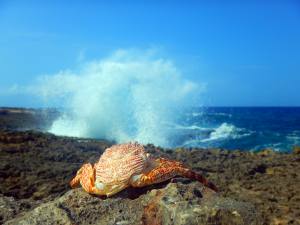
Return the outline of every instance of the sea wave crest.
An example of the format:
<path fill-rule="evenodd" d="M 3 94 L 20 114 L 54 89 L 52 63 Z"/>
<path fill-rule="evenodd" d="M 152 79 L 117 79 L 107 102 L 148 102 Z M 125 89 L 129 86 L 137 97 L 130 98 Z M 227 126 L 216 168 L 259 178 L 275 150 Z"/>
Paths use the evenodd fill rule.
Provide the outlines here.
<path fill-rule="evenodd" d="M 243 129 L 242 128 L 238 128 L 231 124 L 225 123 L 223 123 L 212 132 L 210 134 L 209 138 L 201 140 L 203 142 L 219 140 L 228 139 L 237 139 L 246 136 L 251 135 L 247 133 L 242 133 Z"/>
<path fill-rule="evenodd" d="M 252 135 L 254 133 L 251 131 L 247 130 L 243 128 L 239 128 L 235 126 L 232 124 L 226 123 L 222 123 L 222 124 L 215 128 L 205 128 L 197 127 L 196 126 L 196 130 L 204 131 L 204 133 L 198 135 L 198 138 L 195 138 L 188 140 L 185 141 L 182 146 L 189 147 L 200 146 L 207 147 L 211 146 L 215 146 L 217 143 L 231 140 L 235 140 Z M 206 137 L 202 137 L 206 135 L 208 136 Z M 195 128 L 195 127 L 189 127 L 191 128 Z"/>

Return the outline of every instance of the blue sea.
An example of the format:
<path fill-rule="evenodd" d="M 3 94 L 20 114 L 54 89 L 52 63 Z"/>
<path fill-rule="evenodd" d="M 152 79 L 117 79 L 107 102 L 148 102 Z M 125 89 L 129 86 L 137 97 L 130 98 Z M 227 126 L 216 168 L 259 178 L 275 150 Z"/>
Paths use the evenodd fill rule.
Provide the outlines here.
<path fill-rule="evenodd" d="M 67 116 L 64 114 L 56 120 L 48 131 L 57 135 L 105 139 L 121 143 L 132 141 L 137 141 L 144 144 L 151 143 L 155 145 L 167 148 L 185 147 L 186 148 L 222 148 L 232 150 L 256 151 L 270 148 L 276 151 L 283 152 L 290 152 L 294 146 L 300 146 L 300 107 L 208 107 L 190 108 L 180 112 L 178 111 L 172 113 L 177 116 L 168 118 L 158 110 L 146 110 L 133 107 L 136 114 L 131 112 L 120 114 L 116 109 L 109 111 L 113 113 L 100 112 L 98 106 L 95 111 L 91 110 L 86 114 L 82 111 L 74 117 Z"/>
<path fill-rule="evenodd" d="M 195 108 L 183 114 L 174 127 L 174 146 L 193 147 L 213 147 L 229 149 L 252 150 L 260 150 L 270 148 L 276 151 L 288 152 L 292 150 L 293 146 L 300 145 L 300 107 L 210 107 L 208 108 Z"/>

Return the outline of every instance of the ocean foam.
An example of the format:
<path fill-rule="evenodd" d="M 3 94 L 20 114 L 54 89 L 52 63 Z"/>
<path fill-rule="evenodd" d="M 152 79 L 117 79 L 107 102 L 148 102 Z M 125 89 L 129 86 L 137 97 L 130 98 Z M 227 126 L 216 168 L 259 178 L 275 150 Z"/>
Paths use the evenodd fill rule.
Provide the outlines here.
<path fill-rule="evenodd" d="M 210 140 L 223 139 L 230 137 L 237 137 L 237 132 L 240 130 L 233 125 L 225 123 L 223 123 L 210 134 Z"/>
<path fill-rule="evenodd" d="M 212 132 L 210 134 L 209 138 L 203 139 L 200 141 L 203 142 L 218 141 L 228 139 L 237 139 L 251 135 L 251 132 L 244 132 L 244 129 L 235 127 L 234 125 L 226 123 L 223 123 Z"/>
<path fill-rule="evenodd" d="M 59 119 L 54 122 L 49 132 L 60 135 L 83 137 L 103 138 L 119 142 L 138 141 L 145 144 L 152 143 L 162 146 L 169 146 L 171 138 L 169 131 L 163 124 L 174 123 L 179 109 L 192 105 L 197 101 L 201 87 L 196 83 L 183 79 L 178 69 L 170 60 L 159 57 L 153 53 L 128 50 L 119 50 L 107 59 L 85 63 L 79 71 L 65 70 L 53 75 L 41 76 L 34 91 L 48 101 L 55 102 L 57 106 L 67 109 Z"/>
<path fill-rule="evenodd" d="M 286 138 L 289 144 L 295 146 L 295 145 L 299 145 L 300 143 L 300 138 L 299 134 L 300 132 L 296 131 L 295 131 L 290 134 L 286 136 Z"/>
<path fill-rule="evenodd" d="M 179 125 L 175 125 L 174 127 L 175 129 L 188 130 L 195 130 L 206 131 L 210 131 L 213 129 L 211 128 L 206 127 L 202 127 L 195 125 L 187 126 Z"/>
<path fill-rule="evenodd" d="M 186 147 L 211 147 L 220 146 L 220 143 L 226 143 L 227 141 L 240 139 L 251 135 L 255 133 L 254 132 L 243 128 L 239 128 L 231 124 L 225 123 L 223 123 L 217 127 L 213 128 L 207 128 L 195 129 L 201 132 L 197 136 L 193 136 L 192 139 L 185 140 L 181 146 Z M 208 134 L 207 136 L 207 132 L 209 132 Z"/>

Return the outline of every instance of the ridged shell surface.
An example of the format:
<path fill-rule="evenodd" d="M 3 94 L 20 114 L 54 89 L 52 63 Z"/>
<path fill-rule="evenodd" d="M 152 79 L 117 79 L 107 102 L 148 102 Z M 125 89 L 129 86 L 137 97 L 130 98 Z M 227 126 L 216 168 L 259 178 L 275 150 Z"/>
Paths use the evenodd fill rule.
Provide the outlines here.
<path fill-rule="evenodd" d="M 124 144 L 115 145 L 105 150 L 105 151 L 100 158 L 98 162 L 95 166 L 96 172 L 96 182 L 102 182 L 106 184 L 116 184 L 129 181 L 130 177 L 134 174 L 139 174 L 144 170 L 147 165 L 147 158 L 146 153 L 143 146 L 137 143 L 128 143 Z"/>

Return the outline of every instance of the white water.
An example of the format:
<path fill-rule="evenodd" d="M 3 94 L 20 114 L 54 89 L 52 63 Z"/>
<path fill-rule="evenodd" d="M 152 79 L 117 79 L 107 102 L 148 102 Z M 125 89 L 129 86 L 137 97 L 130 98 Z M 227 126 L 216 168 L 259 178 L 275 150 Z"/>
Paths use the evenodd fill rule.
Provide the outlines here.
<path fill-rule="evenodd" d="M 217 127 L 213 128 L 194 126 L 182 127 L 182 129 L 190 129 L 203 131 L 208 132 L 206 131 L 211 131 L 207 138 L 197 138 L 188 140 L 183 143 L 183 146 L 188 147 L 203 146 L 207 146 L 211 145 L 212 146 L 216 143 L 225 141 L 238 139 L 249 136 L 254 133 L 252 132 L 254 131 L 250 131 L 243 128 L 239 128 L 234 126 L 234 125 L 226 123 L 223 123 Z"/>
<path fill-rule="evenodd" d="M 210 134 L 209 141 L 213 140 L 224 139 L 231 137 L 234 138 L 238 137 L 238 134 L 239 128 L 237 128 L 233 125 L 231 124 L 223 123 Z M 203 141 L 205 141 L 204 139 Z"/>
<path fill-rule="evenodd" d="M 209 138 L 201 140 L 201 142 L 205 142 L 212 141 L 230 139 L 238 139 L 247 136 L 251 135 L 251 132 L 245 133 L 244 134 L 244 130 L 242 128 L 238 128 L 231 124 L 225 123 L 223 123 L 218 127 L 210 134 Z"/>
<path fill-rule="evenodd" d="M 134 140 L 145 144 L 152 143 L 162 146 L 169 146 L 171 138 L 168 130 L 162 124 L 175 123 L 175 118 L 179 108 L 180 110 L 188 105 L 194 105 L 200 90 L 200 86 L 193 82 L 184 79 L 180 72 L 170 60 L 158 57 L 157 55 L 145 52 L 121 50 L 116 52 L 111 56 L 102 60 L 85 63 L 79 71 L 67 70 L 62 71 L 56 74 L 40 77 L 38 84 L 35 88 L 36 93 L 40 95 L 47 101 L 59 103 L 59 106 L 68 110 L 57 120 L 53 124 L 49 132 L 59 135 L 102 138 L 119 142 L 133 141 Z"/>

